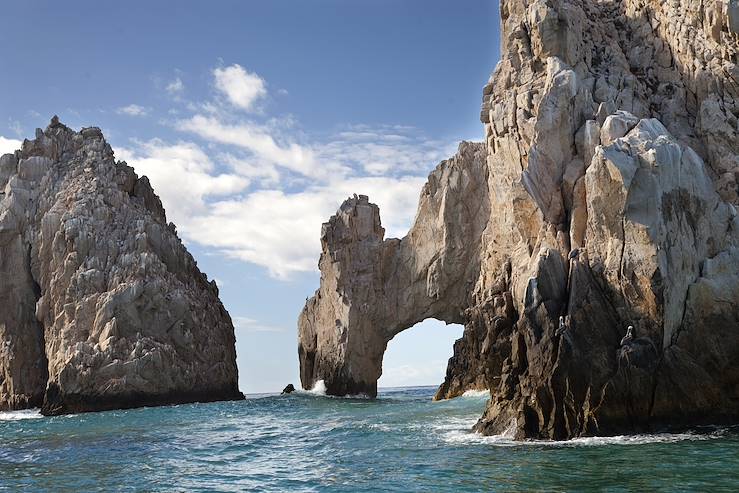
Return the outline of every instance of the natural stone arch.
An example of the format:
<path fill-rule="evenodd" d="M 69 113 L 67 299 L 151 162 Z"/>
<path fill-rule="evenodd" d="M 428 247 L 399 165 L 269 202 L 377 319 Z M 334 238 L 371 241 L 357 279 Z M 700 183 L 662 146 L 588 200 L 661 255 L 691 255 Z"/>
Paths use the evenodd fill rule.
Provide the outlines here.
<path fill-rule="evenodd" d="M 464 364 L 448 369 L 461 375 L 485 370 L 492 396 L 476 429 L 488 435 L 511 431 L 517 437 L 556 438 L 629 432 L 739 421 L 739 303 L 739 214 L 737 106 L 739 71 L 735 12 L 724 1 L 709 5 L 689 1 L 503 0 L 501 59 L 483 92 L 482 121 L 484 125 L 486 159 L 465 157 L 477 146 L 466 144 L 458 156 L 436 168 L 423 192 L 415 224 L 405 239 L 383 241 L 378 215 L 366 199 L 349 200 L 324 228 L 321 287 L 300 318 L 300 351 L 304 387 L 323 377 L 334 394 L 375 389 L 377 364 L 391 330 L 401 330 L 423 316 L 464 321 L 465 333 L 455 353 Z M 628 325 L 635 326 L 634 344 L 620 344 Z"/>
<path fill-rule="evenodd" d="M 439 165 L 431 174 L 421 193 L 416 221 L 403 240 L 393 238 L 385 240 L 378 207 L 365 196 L 356 196 L 345 201 L 337 213 L 323 226 L 321 236 L 322 252 L 319 264 L 322 275 L 320 288 L 307 303 L 299 318 L 299 350 L 302 386 L 311 389 L 317 380 L 324 380 L 329 395 L 359 394 L 376 395 L 382 360 L 388 341 L 397 334 L 428 318 L 433 318 L 449 323 L 464 324 L 471 289 L 479 273 L 480 242 L 489 212 L 484 145 L 463 142 L 457 155 Z"/>
<path fill-rule="evenodd" d="M 433 385 L 436 391 L 444 380 L 449 360 L 453 358 L 455 345 L 463 335 L 464 325 L 460 324 L 450 324 L 430 317 L 395 335 L 388 343 L 383 356 L 382 367 L 382 374 L 378 381 L 378 395 L 383 393 L 383 389 L 390 389 L 402 387 L 428 387 Z M 472 387 L 475 391 L 487 389 L 487 385 L 483 384 Z"/>

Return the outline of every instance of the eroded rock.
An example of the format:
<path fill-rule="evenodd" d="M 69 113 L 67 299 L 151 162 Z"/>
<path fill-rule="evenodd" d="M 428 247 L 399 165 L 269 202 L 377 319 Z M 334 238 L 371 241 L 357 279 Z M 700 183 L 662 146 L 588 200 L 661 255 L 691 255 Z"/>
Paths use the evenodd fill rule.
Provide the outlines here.
<path fill-rule="evenodd" d="M 382 241 L 378 212 L 366 199 L 349 201 L 324 229 L 320 289 L 305 307 L 299 323 L 303 386 L 325 378 L 333 394 L 356 390 L 374 394 L 387 339 L 427 316 L 465 325 L 437 398 L 452 397 L 469 388 L 490 388 L 492 397 L 476 428 L 480 433 L 555 439 L 585 435 L 623 433 L 739 420 L 739 298 L 736 294 L 739 272 L 738 165 L 739 38 L 732 26 L 732 2 L 709 4 L 688 1 L 628 0 L 621 2 L 558 0 L 502 1 L 502 58 L 483 91 L 484 160 L 455 158 L 476 182 L 437 179 L 445 163 L 433 173 L 423 192 L 415 224 L 405 239 Z M 369 242 L 350 225 L 360 206 L 371 210 L 373 236 Z M 620 344 L 630 324 L 636 334 L 624 347 Z M 429 208 L 428 190 L 444 201 Z"/>
<path fill-rule="evenodd" d="M 238 389 L 233 324 L 218 297 L 218 288 L 206 278 L 165 219 L 164 210 L 145 177 L 140 178 L 124 163 L 115 163 L 112 150 L 96 127 L 76 133 L 54 119 L 45 131 L 38 130 L 36 140 L 26 140 L 19 152 L 0 158 L 0 179 L 4 188 L 0 198 L 0 410 L 41 406 L 44 415 L 175 403 L 242 398 Z"/>

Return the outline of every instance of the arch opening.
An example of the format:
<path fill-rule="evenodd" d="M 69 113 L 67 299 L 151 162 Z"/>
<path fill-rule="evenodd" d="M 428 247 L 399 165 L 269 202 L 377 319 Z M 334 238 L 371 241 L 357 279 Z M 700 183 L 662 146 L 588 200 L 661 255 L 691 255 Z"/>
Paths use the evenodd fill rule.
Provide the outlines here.
<path fill-rule="evenodd" d="M 454 355 L 454 343 L 462 337 L 464 330 L 464 326 L 459 324 L 448 324 L 437 319 L 429 318 L 412 326 L 396 334 L 388 343 L 382 360 L 382 373 L 378 381 L 379 390 L 402 387 L 439 387 L 444 382 L 450 358 Z"/>

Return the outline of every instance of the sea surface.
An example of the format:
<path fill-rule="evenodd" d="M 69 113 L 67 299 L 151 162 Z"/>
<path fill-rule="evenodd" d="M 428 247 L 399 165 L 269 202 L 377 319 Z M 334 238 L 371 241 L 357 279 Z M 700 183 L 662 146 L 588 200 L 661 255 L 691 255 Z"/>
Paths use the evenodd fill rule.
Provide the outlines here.
<path fill-rule="evenodd" d="M 568 491 L 739 491 L 739 429 L 716 429 L 677 434 L 581 439 L 568 442 L 515 442 L 503 437 L 485 437 L 469 432 L 484 408 L 486 396 L 476 392 L 450 401 L 432 402 L 433 387 L 382 389 L 377 400 L 331 398 L 305 391 L 287 396 L 250 396 L 246 401 L 191 405 L 84 414 L 47 418 L 34 411 L 0 413 L 0 491 L 59 492 L 126 491 L 284 491 L 367 492 Z"/>

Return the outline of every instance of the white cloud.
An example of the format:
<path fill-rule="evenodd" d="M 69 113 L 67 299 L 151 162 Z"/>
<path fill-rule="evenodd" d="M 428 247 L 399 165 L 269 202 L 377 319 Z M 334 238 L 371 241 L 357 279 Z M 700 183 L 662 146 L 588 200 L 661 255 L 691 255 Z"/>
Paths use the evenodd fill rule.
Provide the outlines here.
<path fill-rule="evenodd" d="M 228 167 L 240 176 L 253 180 L 257 180 L 263 186 L 273 186 L 278 184 L 280 177 L 280 173 L 276 166 L 267 163 L 261 162 L 245 157 L 241 157 L 228 153 L 223 153 L 218 156 L 219 161 Z"/>
<path fill-rule="evenodd" d="M 408 364 L 383 368 L 381 377 L 377 384 L 382 387 L 400 387 L 416 385 L 437 385 L 444 381 L 444 377 L 447 364 L 446 360 L 436 360 L 421 364 Z"/>
<path fill-rule="evenodd" d="M 216 87 L 234 106 L 247 111 L 253 110 L 255 102 L 267 94 L 265 81 L 261 77 L 254 73 L 250 73 L 238 64 L 236 64 L 223 68 L 216 68 L 213 72 Z"/>
<path fill-rule="evenodd" d="M 22 144 L 22 141 L 13 139 L 10 139 L 0 136 L 0 155 L 9 153 L 13 153 L 14 151 L 19 150 Z"/>
<path fill-rule="evenodd" d="M 236 330 L 259 332 L 283 332 L 284 328 L 271 326 L 259 323 L 258 321 L 247 317 L 241 317 L 237 316 L 232 319 L 234 326 Z"/>
<path fill-rule="evenodd" d="M 177 97 L 181 96 L 184 92 L 185 86 L 181 79 L 178 77 L 166 84 L 165 90 L 172 96 Z"/>
<path fill-rule="evenodd" d="M 387 236 L 404 236 L 414 216 L 420 191 L 425 179 L 425 175 L 391 176 L 340 176 L 325 180 L 315 180 L 296 191 L 282 189 L 271 174 L 275 169 L 252 167 L 230 154 L 224 154 L 218 159 L 222 166 L 230 169 L 228 173 L 216 172 L 214 163 L 198 145 L 182 142 L 172 145 L 155 140 L 138 144 L 135 150 L 124 149 L 117 151 L 118 157 L 127 161 L 140 174 L 147 175 L 162 200 L 170 220 L 174 221 L 184 239 L 215 249 L 229 256 L 265 267 L 276 278 L 287 278 L 295 272 L 315 271 L 320 250 L 320 228 L 346 198 L 356 193 L 366 195 L 381 208 L 382 220 Z M 259 177 L 274 185 L 243 194 L 251 182 Z"/>
<path fill-rule="evenodd" d="M 184 240 L 202 245 L 217 253 L 265 267 L 273 277 L 286 278 L 297 272 L 316 271 L 320 249 L 320 227 L 339 207 L 346 198 L 356 193 L 366 195 L 379 206 L 387 237 L 403 237 L 414 217 L 421 188 L 431 168 L 454 151 L 453 146 L 426 138 L 415 128 L 404 126 L 349 126 L 328 137 L 307 139 L 291 115 L 253 120 L 234 113 L 216 100 L 197 103 L 182 102 L 183 109 L 190 112 L 190 116 L 176 121 L 173 128 L 202 140 L 200 145 L 193 142 L 168 143 L 158 140 L 132 143 L 130 149 L 119 150 L 118 156 L 126 160 L 141 174 L 147 175 Z M 237 65 L 213 70 L 216 88 L 240 109 L 252 108 L 255 101 L 264 94 L 265 81 Z"/>
<path fill-rule="evenodd" d="M 338 133 L 335 138 L 321 147 L 318 157 L 321 162 L 343 161 L 349 163 L 355 169 L 372 176 L 378 176 L 414 174 L 427 171 L 429 164 L 438 162 L 454 153 L 456 145 L 445 145 L 445 143 L 427 139 L 420 135 L 416 129 L 405 127 L 386 126 L 377 128 L 362 127 L 361 129 L 355 128 Z"/>
<path fill-rule="evenodd" d="M 388 236 L 403 236 L 407 230 L 415 212 L 418 197 L 424 179 L 420 177 L 408 177 L 401 179 L 382 177 L 354 178 L 311 187 L 299 192 L 290 193 L 279 190 L 259 190 L 241 198 L 213 202 L 205 215 L 189 217 L 183 224 L 178 224 L 179 229 L 187 239 L 215 248 L 229 256 L 262 266 L 268 269 L 271 275 L 278 278 L 287 278 L 294 272 L 316 271 L 320 247 L 320 232 L 322 223 L 335 213 L 342 201 L 354 193 L 366 194 L 380 206 Z"/>
<path fill-rule="evenodd" d="M 259 125 L 249 122 L 243 122 L 233 125 L 225 123 L 215 116 L 206 116 L 198 114 L 189 119 L 178 122 L 177 128 L 182 131 L 194 133 L 207 141 L 235 146 L 250 152 L 257 158 L 267 164 L 282 166 L 302 175 L 325 174 L 332 170 L 320 165 L 316 159 L 313 151 L 294 142 L 279 144 L 264 125 Z"/>
<path fill-rule="evenodd" d="M 19 121 L 15 120 L 10 120 L 9 118 L 9 123 L 8 127 L 19 137 L 23 135 L 23 129 Z"/>
<path fill-rule="evenodd" d="M 215 165 L 197 144 L 182 142 L 170 145 L 155 139 L 147 142 L 134 142 L 136 149 L 117 149 L 116 154 L 118 159 L 128 162 L 139 175 L 147 175 L 162 200 L 170 220 L 179 225 L 188 223 L 193 215 L 207 213 L 206 198 L 230 195 L 244 190 L 249 184 L 249 180 L 241 176 L 215 172 Z"/>
<path fill-rule="evenodd" d="M 137 117 L 140 116 L 145 116 L 149 113 L 149 109 L 139 105 L 135 104 L 131 104 L 126 106 L 118 108 L 116 111 L 119 114 Z"/>

